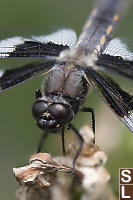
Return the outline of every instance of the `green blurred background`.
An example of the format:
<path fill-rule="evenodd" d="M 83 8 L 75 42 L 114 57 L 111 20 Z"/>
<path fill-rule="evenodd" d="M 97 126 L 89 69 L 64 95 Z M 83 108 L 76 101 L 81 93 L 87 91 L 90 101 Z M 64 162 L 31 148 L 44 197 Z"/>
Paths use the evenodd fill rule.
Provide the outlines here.
<path fill-rule="evenodd" d="M 34 91 L 36 88 L 40 88 L 41 82 L 43 78 L 41 77 L 26 83 L 22 85 L 0 94 L 0 200 L 12 200 L 16 199 L 15 195 L 15 191 L 18 187 L 18 184 L 15 179 L 12 171 L 13 167 L 22 166 L 27 163 L 30 155 L 36 151 L 37 144 L 42 132 L 37 127 L 31 114 L 31 107 L 34 101 Z M 72 0 L 74 1 L 66 0 L 21 0 L 23 1 L 15 0 L 0 0 L 0 39 L 3 39 L 7 37 L 22 36 L 30 37 L 32 35 L 43 35 L 64 27 L 68 28 L 71 27 L 79 34 L 86 19 L 92 8 L 93 0 Z M 107 168 L 111 174 L 112 177 L 110 182 L 113 189 L 118 195 L 118 171 L 119 167 L 133 167 L 133 137 L 129 130 L 123 125 L 101 101 L 93 91 L 87 100 L 86 105 L 93 106 L 96 114 L 96 126 L 97 142 L 103 151 L 104 150 L 108 155 Z M 115 35 L 130 38 L 133 36 L 133 27 L 132 22 L 133 18 L 132 5 L 125 16 L 120 22 Z M 29 63 L 29 59 L 21 60 L 9 59 L 7 60 L 0 60 L 0 67 L 4 68 L 18 67 L 25 63 Z M 58 149 L 54 147 L 55 141 L 60 144 L 61 139 L 59 135 L 51 135 L 45 144 L 45 151 L 52 153 Z M 74 124 L 78 127 L 88 122 L 87 114 L 81 114 L 74 120 Z"/>

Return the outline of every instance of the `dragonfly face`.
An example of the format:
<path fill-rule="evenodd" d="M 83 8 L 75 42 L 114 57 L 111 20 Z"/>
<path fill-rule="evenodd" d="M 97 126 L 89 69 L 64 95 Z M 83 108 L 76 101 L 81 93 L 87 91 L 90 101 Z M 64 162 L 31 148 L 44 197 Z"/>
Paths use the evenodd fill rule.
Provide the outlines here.
<path fill-rule="evenodd" d="M 44 130 L 53 132 L 57 131 L 65 124 L 69 122 L 73 119 L 74 114 L 72 109 L 70 106 L 63 104 L 61 103 L 63 102 L 58 101 L 58 103 L 55 103 L 53 100 L 53 103 L 50 102 L 46 100 L 46 97 L 42 97 L 42 98 L 37 99 L 32 108 L 32 111 L 33 115 L 37 122 L 38 127 Z"/>
<path fill-rule="evenodd" d="M 122 89 L 109 77 L 105 77 L 96 71 L 114 72 L 124 76 L 127 78 L 133 79 L 133 54 L 127 47 L 120 38 L 110 39 L 114 32 L 117 23 L 121 13 L 124 9 L 127 1 L 123 0 L 101 0 L 97 8 L 93 10 L 83 29 L 83 31 L 77 40 L 76 34 L 73 30 L 67 29 L 60 30 L 55 33 L 49 35 L 37 37 L 33 36 L 29 39 L 27 39 L 20 37 L 16 37 L 0 41 L 0 58 L 21 57 L 43 57 L 47 61 L 27 65 L 22 67 L 5 71 L 0 78 L 0 90 L 1 92 L 14 86 L 31 79 L 45 74 L 50 72 L 43 86 L 43 91 L 44 95 L 42 95 L 40 91 L 36 91 L 36 101 L 32 108 L 33 115 L 36 120 L 39 127 L 47 132 L 55 132 L 61 129 L 63 137 L 64 133 L 64 128 L 66 124 L 69 124 L 70 126 L 80 138 L 83 144 L 83 139 L 72 125 L 71 121 L 82 105 L 86 96 L 89 85 L 93 88 L 100 97 L 118 117 L 118 118 L 124 122 L 129 129 L 133 132 L 133 97 Z M 83 111 L 92 113 L 93 123 L 94 121 L 94 114 L 92 108 L 84 108 Z M 93 127 L 93 131 L 95 131 L 95 124 Z M 78 155 L 76 155 L 74 162 L 75 162 Z"/>

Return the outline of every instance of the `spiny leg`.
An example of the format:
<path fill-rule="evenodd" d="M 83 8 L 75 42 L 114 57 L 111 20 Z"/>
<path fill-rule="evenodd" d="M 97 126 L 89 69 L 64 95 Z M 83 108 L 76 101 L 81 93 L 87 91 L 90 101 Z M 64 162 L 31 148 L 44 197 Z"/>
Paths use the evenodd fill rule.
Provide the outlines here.
<path fill-rule="evenodd" d="M 66 152 L 65 154 L 65 144 L 64 131 L 64 127 L 63 125 L 62 132 L 62 148 L 63 154 L 65 157 Z"/>
<path fill-rule="evenodd" d="M 79 156 L 83 146 L 84 140 L 82 136 L 74 126 L 70 123 L 70 127 L 75 133 L 79 138 L 81 142 L 80 145 L 79 149 L 77 151 L 73 161 L 73 165 L 72 174 L 74 174 L 75 170 L 76 161 L 78 157 Z"/>
<path fill-rule="evenodd" d="M 41 152 L 43 145 L 44 141 L 48 135 L 48 133 L 44 132 L 40 139 L 38 146 L 37 153 Z"/>
<path fill-rule="evenodd" d="M 39 98 L 42 97 L 42 94 L 40 90 L 38 89 L 35 90 L 35 96 L 37 100 Z"/>
<path fill-rule="evenodd" d="M 95 118 L 94 109 L 89 107 L 87 108 L 82 108 L 81 111 L 86 112 L 90 112 L 92 116 L 92 129 L 95 135 Z M 95 137 L 94 139 L 94 144 L 95 142 Z"/>
<path fill-rule="evenodd" d="M 45 132 L 44 132 L 40 139 L 37 150 L 37 152 L 38 154 L 41 150 L 43 146 L 44 141 L 48 134 Z M 40 90 L 38 89 L 36 89 L 35 92 L 35 98 L 37 99 L 43 96 L 42 95 L 42 94 Z"/>

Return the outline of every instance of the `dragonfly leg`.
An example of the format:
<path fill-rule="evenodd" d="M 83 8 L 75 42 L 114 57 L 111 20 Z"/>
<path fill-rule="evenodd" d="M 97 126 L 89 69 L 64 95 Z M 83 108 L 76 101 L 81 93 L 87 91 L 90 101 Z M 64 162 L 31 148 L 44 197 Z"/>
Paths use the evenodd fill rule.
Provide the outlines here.
<path fill-rule="evenodd" d="M 78 150 L 77 151 L 73 161 L 73 165 L 72 174 L 74 174 L 75 170 L 76 161 L 78 157 L 79 156 L 83 146 L 84 140 L 82 136 L 74 126 L 70 123 L 70 127 L 79 138 L 80 140 L 80 145 Z"/>
<path fill-rule="evenodd" d="M 94 109 L 89 107 L 88 108 L 84 107 L 86 108 L 82 108 L 81 111 L 86 112 L 90 112 L 91 113 L 92 123 L 92 129 L 95 135 L 95 118 Z M 94 144 L 95 142 L 95 137 L 94 139 Z"/>
<path fill-rule="evenodd" d="M 62 149 L 64 157 L 66 153 L 65 150 L 65 144 L 64 131 L 64 127 L 63 125 L 62 134 Z"/>
<path fill-rule="evenodd" d="M 48 135 L 48 133 L 44 132 L 40 139 L 37 150 L 37 153 L 41 152 L 43 145 L 44 141 Z"/>

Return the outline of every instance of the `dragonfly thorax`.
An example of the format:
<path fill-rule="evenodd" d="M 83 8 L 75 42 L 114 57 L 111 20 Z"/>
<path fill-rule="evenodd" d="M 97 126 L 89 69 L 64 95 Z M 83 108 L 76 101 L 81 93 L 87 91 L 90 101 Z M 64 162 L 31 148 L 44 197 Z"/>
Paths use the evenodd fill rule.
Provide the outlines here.
<path fill-rule="evenodd" d="M 78 65 L 85 66 L 94 66 L 95 64 L 96 59 L 97 61 L 97 55 L 92 53 L 93 54 L 87 53 L 83 50 L 85 49 L 79 48 L 75 48 L 73 49 L 68 49 L 61 52 L 57 60 L 61 62 L 74 63 Z"/>

